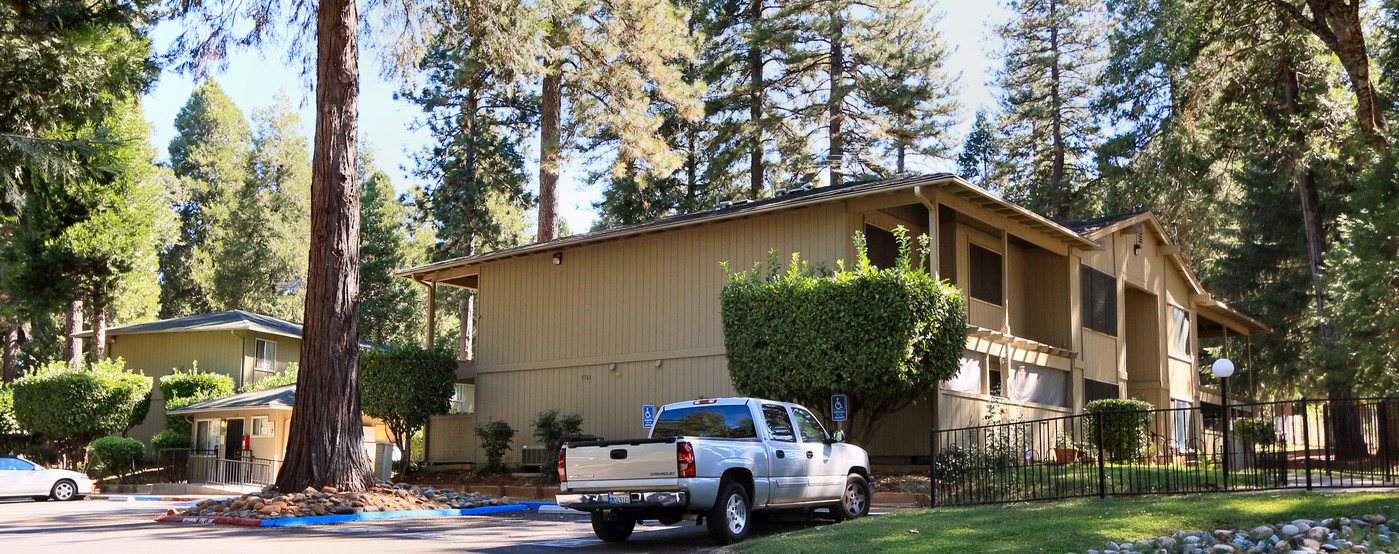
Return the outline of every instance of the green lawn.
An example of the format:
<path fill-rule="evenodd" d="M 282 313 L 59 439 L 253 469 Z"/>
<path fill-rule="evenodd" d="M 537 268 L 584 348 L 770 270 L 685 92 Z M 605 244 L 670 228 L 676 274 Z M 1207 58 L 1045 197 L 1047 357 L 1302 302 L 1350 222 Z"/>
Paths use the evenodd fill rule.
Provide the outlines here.
<path fill-rule="evenodd" d="M 839 524 L 830 524 L 738 544 L 734 549 L 743 552 L 851 552 L 880 551 L 963 552 L 1082 552 L 1089 548 L 1101 548 L 1109 541 L 1150 539 L 1179 530 L 1203 530 L 1218 527 L 1251 528 L 1263 523 L 1379 513 L 1393 520 L 1399 517 L 1399 493 L 1317 493 L 1291 492 L 1283 493 L 1245 493 L 1076 500 L 1015 505 L 906 511 Z"/>

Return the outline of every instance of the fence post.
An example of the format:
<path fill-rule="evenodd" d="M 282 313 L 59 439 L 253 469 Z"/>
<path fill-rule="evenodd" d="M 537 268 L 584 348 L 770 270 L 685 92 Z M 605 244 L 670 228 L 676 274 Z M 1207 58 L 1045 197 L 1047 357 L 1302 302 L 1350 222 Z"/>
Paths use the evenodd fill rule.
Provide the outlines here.
<path fill-rule="evenodd" d="M 1304 446 L 1304 463 L 1306 478 L 1306 490 L 1312 491 L 1313 487 L 1312 470 L 1312 460 L 1310 456 L 1310 439 L 1308 409 L 1308 401 L 1305 396 L 1301 399 Z"/>
<path fill-rule="evenodd" d="M 929 459 L 930 471 L 930 507 L 937 507 L 936 496 L 936 492 L 938 472 L 937 455 L 937 451 L 939 430 L 934 428 L 930 430 L 930 455 Z"/>
<path fill-rule="evenodd" d="M 1379 441 L 1381 448 L 1381 458 L 1384 469 L 1384 481 L 1388 482 L 1393 480 L 1393 467 L 1394 465 L 1393 454 L 1390 443 L 1389 419 L 1388 410 L 1389 399 L 1381 399 L 1378 404 L 1379 420 L 1378 425 Z"/>
<path fill-rule="evenodd" d="M 1107 495 L 1105 465 L 1106 452 L 1103 444 L 1105 441 L 1103 419 L 1104 419 L 1102 411 L 1093 415 L 1097 432 L 1096 436 L 1098 449 L 1098 462 L 1100 497 L 1105 499 Z"/>

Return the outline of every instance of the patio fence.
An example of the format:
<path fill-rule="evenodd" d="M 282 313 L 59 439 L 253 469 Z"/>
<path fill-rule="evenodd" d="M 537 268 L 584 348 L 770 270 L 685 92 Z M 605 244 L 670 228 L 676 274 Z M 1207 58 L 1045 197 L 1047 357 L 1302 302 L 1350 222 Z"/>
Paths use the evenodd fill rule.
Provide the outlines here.
<path fill-rule="evenodd" d="M 1083 497 L 1131 496 L 1147 494 L 1289 489 L 1399 487 L 1399 398 L 1307 399 L 1229 405 L 1227 418 L 1221 405 L 1077 415 L 1026 421 L 1011 420 L 957 429 L 931 430 L 931 463 L 932 501 L 935 506 L 984 504 Z"/>

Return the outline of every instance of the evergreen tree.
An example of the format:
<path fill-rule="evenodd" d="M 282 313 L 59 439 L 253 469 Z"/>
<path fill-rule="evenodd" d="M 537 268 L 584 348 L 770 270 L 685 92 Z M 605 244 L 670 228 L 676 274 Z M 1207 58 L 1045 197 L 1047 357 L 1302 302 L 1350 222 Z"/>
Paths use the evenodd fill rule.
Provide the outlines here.
<path fill-rule="evenodd" d="M 161 295 L 161 318 L 170 318 L 217 311 L 214 296 L 219 245 L 227 238 L 228 224 L 241 190 L 249 178 L 248 164 L 251 140 L 248 124 L 242 113 L 216 83 L 207 80 L 193 92 L 175 119 L 176 136 L 169 146 L 171 168 L 181 184 L 175 198 L 175 206 L 182 222 L 177 242 L 162 255 L 160 264 L 163 283 Z"/>
<path fill-rule="evenodd" d="M 279 93 L 272 108 L 253 110 L 253 132 L 246 179 L 236 191 L 236 208 L 229 214 L 214 250 L 219 261 L 215 270 L 211 301 L 215 310 L 240 309 L 295 321 L 303 316 L 307 257 L 309 245 L 310 162 L 307 156 L 307 141 L 299 135 L 301 123 L 284 93 Z"/>
<path fill-rule="evenodd" d="M 1000 190 L 994 178 L 996 173 L 995 165 L 1001 154 L 996 132 L 996 121 L 990 110 L 983 107 L 977 110 L 976 117 L 972 126 L 965 139 L 962 150 L 957 160 L 959 175 L 990 190 Z"/>
<path fill-rule="evenodd" d="M 1008 198 L 1045 215 L 1061 220 L 1082 214 L 1081 206 L 1096 173 L 1091 154 L 1101 141 L 1099 122 L 1092 109 L 1103 59 L 1102 36 L 1103 31 L 1102 6 L 1097 0 L 1012 0 L 1008 5 L 1013 19 L 994 30 L 1003 44 L 999 53 L 1005 64 L 996 77 L 1000 95 L 1004 175 L 998 177 Z"/>
<path fill-rule="evenodd" d="M 409 344 L 419 339 L 423 321 L 421 292 L 411 282 L 394 276 L 394 272 L 424 262 L 424 252 L 416 251 L 408 230 L 407 210 L 396 197 L 388 175 L 369 166 L 363 169 L 370 174 L 361 179 L 361 218 L 362 224 L 360 248 L 361 295 L 360 318 L 361 338 L 378 345 Z"/>

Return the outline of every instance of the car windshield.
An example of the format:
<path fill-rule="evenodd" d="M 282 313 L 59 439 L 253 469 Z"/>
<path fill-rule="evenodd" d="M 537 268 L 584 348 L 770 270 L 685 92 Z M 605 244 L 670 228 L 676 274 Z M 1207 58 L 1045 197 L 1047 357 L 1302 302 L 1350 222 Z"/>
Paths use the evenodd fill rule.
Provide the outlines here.
<path fill-rule="evenodd" d="M 0 458 L 0 470 L 32 470 L 36 468 L 36 464 L 27 461 L 19 458 Z"/>
<path fill-rule="evenodd" d="M 655 423 L 652 438 L 659 438 L 683 436 L 721 438 L 750 439 L 757 437 L 756 430 L 748 408 L 744 405 L 733 405 L 721 406 L 707 405 L 667 409 L 662 411 Z"/>

